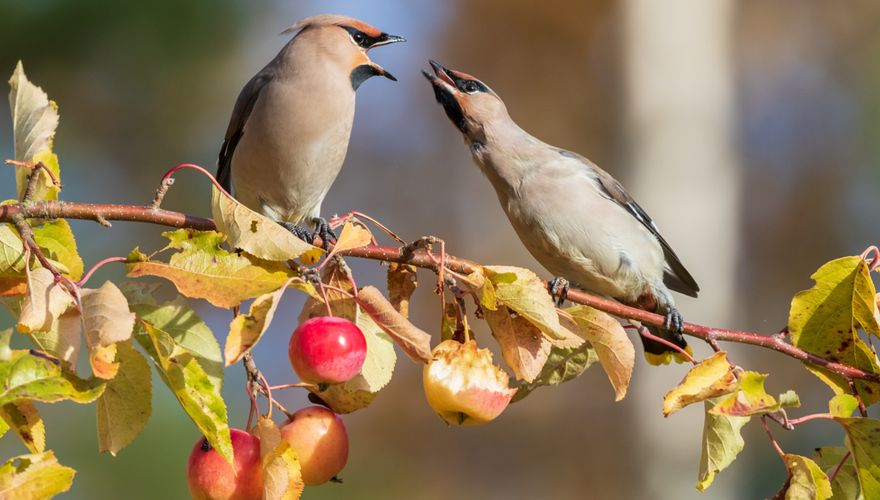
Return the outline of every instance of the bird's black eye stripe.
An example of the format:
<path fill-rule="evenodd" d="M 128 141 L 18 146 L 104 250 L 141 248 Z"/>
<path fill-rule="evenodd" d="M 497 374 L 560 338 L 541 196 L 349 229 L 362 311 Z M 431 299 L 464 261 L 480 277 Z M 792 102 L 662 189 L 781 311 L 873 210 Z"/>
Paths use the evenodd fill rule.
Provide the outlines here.
<path fill-rule="evenodd" d="M 359 46 L 363 48 L 368 48 L 382 41 L 380 37 L 372 37 L 357 29 L 352 27 L 348 27 L 342 26 L 347 31 L 348 31 L 353 41 Z"/>
<path fill-rule="evenodd" d="M 467 93 L 472 94 L 479 92 L 487 92 L 488 88 L 483 84 L 476 80 L 459 80 L 457 83 L 458 89 L 462 91 Z"/>

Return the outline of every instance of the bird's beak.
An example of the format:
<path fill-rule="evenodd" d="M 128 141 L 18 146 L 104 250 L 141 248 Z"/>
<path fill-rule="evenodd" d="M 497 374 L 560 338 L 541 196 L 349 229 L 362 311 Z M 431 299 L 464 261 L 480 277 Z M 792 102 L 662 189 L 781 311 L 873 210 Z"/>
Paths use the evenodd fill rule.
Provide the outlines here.
<path fill-rule="evenodd" d="M 380 46 L 395 43 L 401 42 L 405 42 L 406 40 L 403 36 L 391 35 L 383 32 L 377 38 L 377 42 L 373 43 L 370 47 L 370 49 Z"/>
<path fill-rule="evenodd" d="M 393 81 L 397 81 L 397 78 L 392 74 L 377 64 L 371 61 L 369 65 L 372 69 L 375 75 L 379 76 L 383 76 Z"/>
<path fill-rule="evenodd" d="M 434 75 L 424 70 L 422 73 L 432 85 L 437 102 L 441 104 L 450 120 L 464 133 L 467 133 L 464 111 L 462 105 L 464 104 L 458 101 L 460 97 L 465 97 L 468 95 L 459 92 L 454 80 L 457 76 L 450 70 L 433 60 L 428 61 L 433 69 Z"/>
<path fill-rule="evenodd" d="M 452 94 L 458 93 L 458 90 L 451 76 L 450 71 L 435 60 L 430 60 L 429 63 L 433 69 L 434 75 L 432 75 L 426 71 L 422 71 L 423 75 L 434 85 L 435 91 L 443 90 L 447 93 Z"/>

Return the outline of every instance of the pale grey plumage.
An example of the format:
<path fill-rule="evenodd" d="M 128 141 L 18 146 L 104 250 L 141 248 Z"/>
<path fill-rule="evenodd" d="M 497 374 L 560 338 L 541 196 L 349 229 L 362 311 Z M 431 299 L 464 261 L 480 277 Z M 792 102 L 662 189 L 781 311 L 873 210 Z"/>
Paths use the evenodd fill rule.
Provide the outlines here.
<path fill-rule="evenodd" d="M 660 233 L 652 220 L 613 177 L 582 156 L 547 144 L 530 135 L 514 122 L 497 94 L 471 75 L 447 69 L 432 61 L 434 75 L 425 73 L 450 118 L 462 133 L 475 161 L 492 185 L 504 211 L 524 245 L 535 258 L 554 275 L 565 278 L 580 288 L 656 312 L 676 314 L 670 289 L 696 297 L 699 288 Z M 650 345 L 653 354 L 665 351 L 662 346 Z M 678 337 L 674 341 L 684 347 L 684 341 Z"/>
<path fill-rule="evenodd" d="M 278 221 L 295 224 L 319 217 L 322 202 L 341 168 L 345 158 L 354 118 L 356 88 L 364 79 L 374 75 L 392 76 L 367 58 L 366 51 L 371 47 L 404 40 L 384 33 L 360 21 L 341 16 L 326 15 L 305 19 L 285 32 L 301 31 L 285 45 L 274 59 L 244 86 L 235 104 L 219 159 L 218 180 L 246 206 Z M 359 43 L 354 37 L 361 35 L 367 39 Z"/>

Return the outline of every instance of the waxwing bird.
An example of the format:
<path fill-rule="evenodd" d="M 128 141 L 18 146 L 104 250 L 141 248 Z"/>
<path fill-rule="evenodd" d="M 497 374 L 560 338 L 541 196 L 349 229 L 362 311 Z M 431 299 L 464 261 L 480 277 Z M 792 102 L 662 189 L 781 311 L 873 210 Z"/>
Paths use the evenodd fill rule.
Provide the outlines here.
<path fill-rule="evenodd" d="M 368 58 L 367 51 L 378 46 L 405 41 L 403 37 L 388 34 L 359 20 L 339 15 L 320 15 L 302 20 L 282 33 L 295 35 L 268 64 L 245 85 L 236 101 L 219 156 L 217 180 L 244 205 L 277 221 L 302 238 L 311 241 L 318 234 L 326 244 L 332 233 L 320 214 L 321 204 L 342 166 L 348 147 L 354 117 L 356 91 L 363 82 L 376 75 L 396 81 L 395 77 Z M 300 222 L 315 224 L 315 233 L 311 235 L 299 226 Z"/>
<path fill-rule="evenodd" d="M 531 254 L 552 273 L 587 291 L 611 297 L 623 303 L 666 315 L 666 328 L 650 330 L 655 334 L 685 349 L 687 345 L 681 333 L 683 321 L 675 307 L 670 289 L 696 298 L 700 288 L 659 232 L 656 225 L 647 214 L 613 177 L 582 156 L 544 143 L 526 132 L 511 119 L 504 103 L 488 86 L 471 75 L 445 68 L 432 60 L 433 73 L 423 72 L 432 85 L 437 100 L 453 123 L 462 133 L 476 163 L 491 183 L 506 214 L 519 237 Z M 662 343 L 642 337 L 647 359 L 653 363 L 669 363 L 673 350 Z"/>

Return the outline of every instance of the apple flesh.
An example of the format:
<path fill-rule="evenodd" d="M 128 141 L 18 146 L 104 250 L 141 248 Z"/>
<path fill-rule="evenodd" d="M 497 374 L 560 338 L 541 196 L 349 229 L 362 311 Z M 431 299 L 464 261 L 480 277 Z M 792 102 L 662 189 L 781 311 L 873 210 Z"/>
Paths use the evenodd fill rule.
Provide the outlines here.
<path fill-rule="evenodd" d="M 366 356 L 366 340 L 361 330 L 353 323 L 343 318 L 333 317 L 317 317 L 308 320 L 299 325 L 290 338 L 288 353 L 292 367 L 303 382 L 319 385 L 341 383 L 349 380 L 360 372 Z"/>
<path fill-rule="evenodd" d="M 508 388 L 509 380 L 508 375 L 499 367 L 492 362 L 492 353 L 487 349 L 479 349 L 473 339 L 463 343 L 453 340 L 446 340 L 433 349 L 431 361 L 423 367 L 423 385 L 427 401 L 433 410 L 447 423 L 457 425 L 475 425 L 488 422 L 499 416 L 509 404 L 517 389 Z"/>
<path fill-rule="evenodd" d="M 214 449 L 209 445 L 204 437 L 195 444 L 189 457 L 187 468 L 187 479 L 190 495 L 197 500 L 243 500 L 258 499 L 262 497 L 263 487 L 259 439 L 254 435 L 238 429 L 230 429 L 234 456 L 234 468 Z"/>
<path fill-rule="evenodd" d="M 299 410 L 292 415 L 290 421 L 281 428 L 282 437 L 287 441 L 299 457 L 304 485 L 309 486 L 324 484 L 337 475 L 344 467 L 347 461 L 349 448 L 348 434 L 340 417 L 328 409 L 318 406 L 311 406 Z"/>

